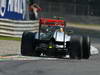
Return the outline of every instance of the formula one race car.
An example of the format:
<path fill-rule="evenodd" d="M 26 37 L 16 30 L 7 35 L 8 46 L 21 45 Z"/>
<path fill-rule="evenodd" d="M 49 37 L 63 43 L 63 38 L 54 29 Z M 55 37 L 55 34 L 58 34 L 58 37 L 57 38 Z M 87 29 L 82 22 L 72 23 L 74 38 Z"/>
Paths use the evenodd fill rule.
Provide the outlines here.
<path fill-rule="evenodd" d="M 88 36 L 73 35 L 69 34 L 69 31 L 66 31 L 66 22 L 64 20 L 56 19 L 41 18 L 39 21 L 39 32 L 24 32 L 22 36 L 21 47 L 21 54 L 24 56 L 42 56 L 40 55 L 52 57 L 63 58 L 67 55 L 69 55 L 69 58 L 74 59 L 88 59 L 90 56 L 90 40 Z"/>

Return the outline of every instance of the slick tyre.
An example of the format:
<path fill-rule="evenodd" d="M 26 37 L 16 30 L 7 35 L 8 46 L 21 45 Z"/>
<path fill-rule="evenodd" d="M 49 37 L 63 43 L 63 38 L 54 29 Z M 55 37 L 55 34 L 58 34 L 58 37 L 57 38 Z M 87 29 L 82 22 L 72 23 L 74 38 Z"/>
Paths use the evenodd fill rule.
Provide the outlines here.
<path fill-rule="evenodd" d="M 35 35 L 36 33 L 29 32 L 25 32 L 22 34 L 21 47 L 21 55 L 26 56 L 33 56 L 34 51 L 35 47 Z"/>
<path fill-rule="evenodd" d="M 82 42 L 83 38 L 80 36 L 72 36 L 71 39 L 70 43 L 70 47 L 69 54 L 71 59 L 82 59 L 82 53 L 83 55 L 82 50 Z"/>
<path fill-rule="evenodd" d="M 83 36 L 83 59 L 88 59 L 90 56 L 90 38 L 87 36 Z"/>

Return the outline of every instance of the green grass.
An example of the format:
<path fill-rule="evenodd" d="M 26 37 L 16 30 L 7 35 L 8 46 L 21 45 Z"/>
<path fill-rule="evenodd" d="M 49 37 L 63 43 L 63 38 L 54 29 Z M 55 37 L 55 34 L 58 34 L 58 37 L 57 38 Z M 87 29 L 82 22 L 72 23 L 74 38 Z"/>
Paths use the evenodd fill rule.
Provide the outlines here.
<path fill-rule="evenodd" d="M 0 40 L 11 40 L 20 41 L 22 39 L 17 37 L 12 37 L 4 36 L 0 36 Z"/>

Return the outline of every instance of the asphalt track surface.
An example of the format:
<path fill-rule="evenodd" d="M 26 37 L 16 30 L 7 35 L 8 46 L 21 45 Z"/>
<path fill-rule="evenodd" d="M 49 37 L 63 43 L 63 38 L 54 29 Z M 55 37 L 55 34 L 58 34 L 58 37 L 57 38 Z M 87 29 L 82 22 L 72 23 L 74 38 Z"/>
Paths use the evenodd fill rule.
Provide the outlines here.
<path fill-rule="evenodd" d="M 41 60 L 43 59 L 39 60 L 13 60 L 1 61 L 0 64 L 0 75 L 100 75 L 100 54 L 96 55 L 91 56 L 89 60 L 81 59 L 83 60 L 76 60 L 66 59 L 62 59 L 46 60 Z M 97 48 L 100 50 L 100 41 L 98 33 L 97 35 L 96 33 L 94 37 L 93 33 L 92 36 L 90 33 L 89 36 L 91 36 L 92 44 Z M 78 29 L 73 29 L 76 30 Z M 86 30 L 85 31 L 86 33 Z"/>

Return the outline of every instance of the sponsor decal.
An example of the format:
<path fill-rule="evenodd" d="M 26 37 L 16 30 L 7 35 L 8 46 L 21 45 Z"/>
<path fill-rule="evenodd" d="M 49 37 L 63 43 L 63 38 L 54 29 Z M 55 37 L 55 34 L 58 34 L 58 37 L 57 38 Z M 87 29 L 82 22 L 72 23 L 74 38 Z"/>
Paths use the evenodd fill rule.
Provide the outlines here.
<path fill-rule="evenodd" d="M 21 20 L 25 19 L 25 16 L 26 12 L 25 14 L 26 10 L 26 0 L 0 0 L 0 18 L 6 18 L 18 20 L 18 19 Z"/>

